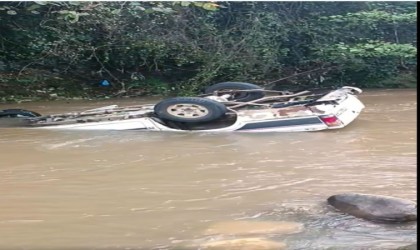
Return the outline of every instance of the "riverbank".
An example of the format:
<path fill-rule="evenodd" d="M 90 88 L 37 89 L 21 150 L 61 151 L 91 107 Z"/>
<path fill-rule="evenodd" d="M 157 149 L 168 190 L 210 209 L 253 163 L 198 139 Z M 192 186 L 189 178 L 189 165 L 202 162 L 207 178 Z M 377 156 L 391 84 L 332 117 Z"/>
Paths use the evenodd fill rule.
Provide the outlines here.
<path fill-rule="evenodd" d="M 170 84 L 154 78 L 145 80 L 142 85 L 134 86 L 130 86 L 124 90 L 119 86 L 110 85 L 106 86 L 101 85 L 101 79 L 94 79 L 64 76 L 56 74 L 43 74 L 38 71 L 34 74 L 27 74 L 20 76 L 16 74 L 0 74 L 0 103 L 17 103 L 37 101 L 77 100 L 104 100 L 112 98 L 127 98 L 153 96 L 161 96 L 176 95 L 176 93 L 172 93 L 167 89 Z M 379 83 L 377 86 L 368 88 L 377 90 L 386 89 L 416 89 L 416 79 L 413 77 L 400 76 L 400 77 Z M 368 89 L 361 86 L 363 90 Z M 281 85 L 275 88 L 281 88 Z"/>
<path fill-rule="evenodd" d="M 0 83 L 0 103 L 18 103 L 32 101 L 61 100 L 105 99 L 118 96 L 119 92 L 116 88 L 101 86 L 98 84 L 80 81 L 81 80 L 65 79 L 57 76 L 46 79 L 38 80 L 33 78 L 29 79 L 28 78 L 8 80 L 3 79 Z"/>

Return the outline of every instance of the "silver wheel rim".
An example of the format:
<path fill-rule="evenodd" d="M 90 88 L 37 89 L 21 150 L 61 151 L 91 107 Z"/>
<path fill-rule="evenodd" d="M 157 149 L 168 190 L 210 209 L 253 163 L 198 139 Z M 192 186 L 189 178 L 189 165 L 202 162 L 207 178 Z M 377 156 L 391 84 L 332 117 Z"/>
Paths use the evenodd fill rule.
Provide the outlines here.
<path fill-rule="evenodd" d="M 194 104 L 174 104 L 176 105 L 172 105 L 167 108 L 167 112 L 171 115 L 178 117 L 189 118 L 200 118 L 205 116 L 209 114 L 209 110 L 205 107 L 200 105 Z"/>

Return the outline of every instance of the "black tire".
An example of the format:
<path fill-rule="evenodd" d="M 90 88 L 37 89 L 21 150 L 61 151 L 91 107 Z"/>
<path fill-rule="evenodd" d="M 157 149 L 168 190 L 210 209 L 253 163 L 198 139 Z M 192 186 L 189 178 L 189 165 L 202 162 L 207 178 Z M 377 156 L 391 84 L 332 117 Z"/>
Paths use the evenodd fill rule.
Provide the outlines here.
<path fill-rule="evenodd" d="M 257 89 L 259 90 L 264 89 L 259 86 L 254 84 L 241 82 L 221 82 L 223 83 L 218 83 L 213 85 L 209 87 L 205 90 L 205 94 L 210 94 L 214 92 L 214 91 L 229 90 L 248 90 Z M 262 91 L 258 91 L 252 92 L 237 92 L 228 100 L 233 101 L 246 102 L 256 100 L 264 97 L 265 93 Z"/>
<path fill-rule="evenodd" d="M 40 114 L 33 111 L 26 110 L 22 109 L 7 109 L 3 110 L 0 110 L 0 118 L 24 118 L 37 117 L 41 116 Z"/>
<path fill-rule="evenodd" d="M 154 106 L 154 112 L 159 118 L 177 122 L 197 123 L 198 122 L 207 122 L 216 120 L 224 116 L 227 111 L 226 106 L 216 101 L 205 98 L 195 97 L 177 97 L 164 100 L 160 102 Z"/>

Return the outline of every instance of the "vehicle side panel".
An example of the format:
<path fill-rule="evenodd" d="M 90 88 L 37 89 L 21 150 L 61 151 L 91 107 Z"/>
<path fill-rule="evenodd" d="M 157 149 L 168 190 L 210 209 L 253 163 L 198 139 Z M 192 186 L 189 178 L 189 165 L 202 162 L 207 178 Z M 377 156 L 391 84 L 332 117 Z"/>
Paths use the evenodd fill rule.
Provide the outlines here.
<path fill-rule="evenodd" d="M 282 127 L 299 126 L 316 125 L 325 124 L 317 117 L 308 117 L 308 118 L 286 119 L 273 120 L 269 121 L 253 122 L 246 124 L 242 127 L 237 130 L 246 130 L 263 129 L 277 127 Z"/>

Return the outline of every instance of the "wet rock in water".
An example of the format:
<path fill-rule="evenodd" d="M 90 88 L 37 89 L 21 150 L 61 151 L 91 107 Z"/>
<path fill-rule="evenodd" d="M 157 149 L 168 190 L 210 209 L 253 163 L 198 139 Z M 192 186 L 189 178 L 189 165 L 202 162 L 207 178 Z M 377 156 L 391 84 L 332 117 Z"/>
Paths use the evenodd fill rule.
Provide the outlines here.
<path fill-rule="evenodd" d="M 397 248 L 396 250 L 416 250 L 417 248 L 417 243 L 415 243 L 405 246 Z"/>
<path fill-rule="evenodd" d="M 244 235 L 267 234 L 289 234 L 301 232 L 303 230 L 303 226 L 301 223 L 280 221 L 227 221 L 225 222 L 221 222 L 211 225 L 205 232 L 206 235 L 220 234 L 227 235 Z"/>
<path fill-rule="evenodd" d="M 402 222 L 417 221 L 417 203 L 404 199 L 387 196 L 352 193 L 345 193 L 343 194 L 334 195 L 326 199 L 328 203 L 340 211 L 360 218 L 380 222 Z"/>
<path fill-rule="evenodd" d="M 205 243 L 200 245 L 200 249 L 224 250 L 281 250 L 286 249 L 286 244 L 281 242 L 277 242 L 262 238 L 238 238 L 240 239 L 235 239 L 215 241 Z"/>

